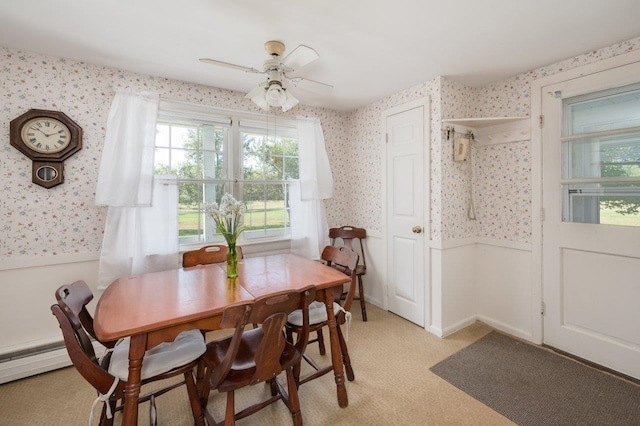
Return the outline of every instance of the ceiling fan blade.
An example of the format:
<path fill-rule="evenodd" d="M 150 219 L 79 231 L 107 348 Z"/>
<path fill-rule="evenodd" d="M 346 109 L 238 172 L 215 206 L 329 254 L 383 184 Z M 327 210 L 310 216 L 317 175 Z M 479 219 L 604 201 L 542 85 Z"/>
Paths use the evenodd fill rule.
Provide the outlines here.
<path fill-rule="evenodd" d="M 301 68 L 314 61 L 318 59 L 319 57 L 318 53 L 312 48 L 305 45 L 298 45 L 295 49 L 288 54 L 282 61 L 286 66 L 294 70 Z"/>
<path fill-rule="evenodd" d="M 285 102 L 282 106 L 282 112 L 286 112 L 295 106 L 299 103 L 299 100 L 297 99 L 293 96 L 287 91 L 284 93 L 286 94 L 286 98 Z"/>
<path fill-rule="evenodd" d="M 240 65 L 233 64 L 217 60 L 208 58 L 200 58 L 199 61 L 203 63 L 226 67 L 243 71 L 250 73 L 264 73 L 264 71 L 261 71 L 254 68 L 245 67 Z"/>
<path fill-rule="evenodd" d="M 329 93 L 333 90 L 333 86 L 327 84 L 312 80 L 304 78 L 298 77 L 288 77 L 294 87 L 309 91 L 323 94 Z"/>
<path fill-rule="evenodd" d="M 256 87 L 250 91 L 250 92 L 245 95 L 245 98 L 252 99 L 257 96 L 261 94 L 264 94 L 265 90 L 265 87 L 266 83 L 262 83 Z"/>

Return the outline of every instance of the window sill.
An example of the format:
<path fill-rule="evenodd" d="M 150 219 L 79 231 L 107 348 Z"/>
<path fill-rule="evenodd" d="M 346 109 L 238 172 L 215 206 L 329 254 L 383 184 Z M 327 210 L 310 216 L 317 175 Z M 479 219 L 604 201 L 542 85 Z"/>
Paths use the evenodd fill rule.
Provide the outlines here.
<path fill-rule="evenodd" d="M 289 237 L 284 238 L 272 239 L 262 239 L 258 241 L 244 240 L 237 244 L 242 247 L 243 253 L 247 257 L 280 253 L 286 253 L 290 252 L 291 245 L 291 241 Z M 180 245 L 180 254 L 186 251 L 199 249 L 204 246 L 211 244 L 225 244 L 223 241 L 218 243 L 200 244 L 196 244 Z"/>

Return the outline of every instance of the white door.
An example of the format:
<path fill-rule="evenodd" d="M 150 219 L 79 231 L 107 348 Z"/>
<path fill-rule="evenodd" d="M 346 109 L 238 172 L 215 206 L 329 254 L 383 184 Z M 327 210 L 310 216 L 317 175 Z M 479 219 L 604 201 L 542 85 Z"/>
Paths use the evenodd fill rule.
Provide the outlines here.
<path fill-rule="evenodd" d="M 636 378 L 640 378 L 640 225 L 640 86 L 640 62 L 542 88 L 543 127 L 542 132 L 543 166 L 543 299 L 546 306 L 543 323 L 544 343 L 548 345 Z"/>
<path fill-rule="evenodd" d="M 386 124 L 387 140 L 387 258 L 388 310 L 410 321 L 424 327 L 425 323 L 425 289 L 426 285 L 424 277 L 424 212 L 423 207 L 424 195 L 424 134 L 425 106 L 423 105 L 387 116 Z"/>

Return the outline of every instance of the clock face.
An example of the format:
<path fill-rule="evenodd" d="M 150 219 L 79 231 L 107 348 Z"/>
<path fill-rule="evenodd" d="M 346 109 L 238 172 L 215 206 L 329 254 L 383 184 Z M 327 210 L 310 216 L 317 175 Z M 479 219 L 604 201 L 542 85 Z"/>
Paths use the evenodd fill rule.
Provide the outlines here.
<path fill-rule="evenodd" d="M 46 117 L 36 117 L 26 122 L 21 131 L 21 138 L 25 145 L 34 151 L 45 154 L 59 152 L 65 149 L 71 142 L 71 133 L 68 127 L 57 119 Z"/>

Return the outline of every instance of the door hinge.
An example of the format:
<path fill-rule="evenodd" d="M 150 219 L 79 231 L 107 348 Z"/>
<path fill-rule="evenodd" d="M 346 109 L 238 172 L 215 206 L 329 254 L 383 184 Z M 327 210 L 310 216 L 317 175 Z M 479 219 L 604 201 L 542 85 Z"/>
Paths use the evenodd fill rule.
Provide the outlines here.
<path fill-rule="evenodd" d="M 545 221 L 545 217 L 546 213 L 544 208 L 541 208 L 540 213 L 540 219 L 541 221 Z"/>
<path fill-rule="evenodd" d="M 541 315 L 545 315 L 546 309 L 546 305 L 544 301 L 542 301 L 541 304 Z"/>
<path fill-rule="evenodd" d="M 386 143 L 390 142 L 389 141 L 389 134 L 387 133 L 386 132 L 385 137 Z"/>
<path fill-rule="evenodd" d="M 544 127 L 544 115 L 540 115 L 539 118 L 539 127 L 542 128 Z"/>

